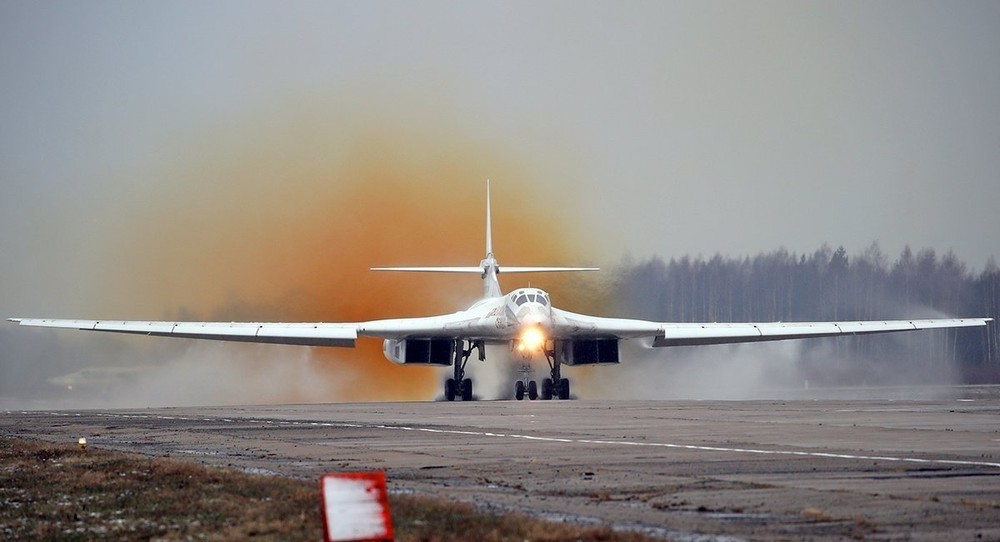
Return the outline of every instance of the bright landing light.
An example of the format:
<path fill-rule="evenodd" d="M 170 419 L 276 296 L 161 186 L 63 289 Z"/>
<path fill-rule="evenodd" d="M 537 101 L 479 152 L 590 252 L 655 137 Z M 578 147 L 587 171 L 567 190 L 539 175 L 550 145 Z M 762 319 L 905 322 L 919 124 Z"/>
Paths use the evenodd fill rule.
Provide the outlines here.
<path fill-rule="evenodd" d="M 521 352 L 529 352 L 543 349 L 546 338 L 541 329 L 537 327 L 528 327 L 521 335 L 518 344 L 518 350 Z"/>

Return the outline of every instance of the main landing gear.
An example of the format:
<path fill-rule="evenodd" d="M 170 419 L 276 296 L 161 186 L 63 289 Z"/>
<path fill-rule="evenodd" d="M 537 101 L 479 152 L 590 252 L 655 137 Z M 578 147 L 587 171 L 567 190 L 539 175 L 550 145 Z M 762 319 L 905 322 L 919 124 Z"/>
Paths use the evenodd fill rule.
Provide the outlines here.
<path fill-rule="evenodd" d="M 545 350 L 545 356 L 550 368 L 550 377 L 542 380 L 540 394 L 535 381 L 531 380 L 526 382 L 522 380 L 515 382 L 515 398 L 522 401 L 526 395 L 529 400 L 534 400 L 540 397 L 543 400 L 551 400 L 554 396 L 561 400 L 566 400 L 570 398 L 570 384 L 568 379 L 561 377 L 561 364 L 552 350 Z"/>
<path fill-rule="evenodd" d="M 481 361 L 485 360 L 485 351 L 483 341 L 470 341 L 470 346 L 467 350 L 463 348 L 464 346 L 464 341 L 456 341 L 454 356 L 454 374 L 453 378 L 449 378 L 445 381 L 444 390 L 445 401 L 453 401 L 458 397 L 465 401 L 471 401 L 473 398 L 473 384 L 471 379 L 465 377 L 465 366 L 473 350 L 478 350 L 478 359 Z"/>

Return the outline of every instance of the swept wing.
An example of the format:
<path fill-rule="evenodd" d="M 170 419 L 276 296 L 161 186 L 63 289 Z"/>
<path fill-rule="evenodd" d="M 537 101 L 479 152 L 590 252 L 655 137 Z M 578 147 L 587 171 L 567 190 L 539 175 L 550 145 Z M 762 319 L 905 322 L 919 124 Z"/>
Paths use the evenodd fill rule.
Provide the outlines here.
<path fill-rule="evenodd" d="M 595 317 L 561 310 L 553 309 L 558 335 L 566 337 L 583 336 L 612 337 L 621 339 L 653 337 L 653 346 L 659 347 L 704 345 L 755 342 L 802 338 L 811 338 L 944 328 L 982 326 L 993 319 L 985 318 L 889 320 L 879 321 L 741 323 L 660 323 L 642 320 Z"/>
<path fill-rule="evenodd" d="M 387 339 L 413 337 L 444 337 L 468 340 L 505 340 L 511 335 L 470 311 L 461 311 L 450 315 L 382 320 L 357 323 L 268 323 L 133 321 L 42 319 L 9 319 L 24 326 L 73 329 L 168 337 L 311 346 L 353 347 L 358 336 Z M 643 320 L 595 317 L 553 308 L 554 324 L 552 339 L 568 339 L 576 337 L 652 338 L 655 347 L 708 345 L 907 331 L 927 329 L 983 326 L 992 319 L 982 318 L 826 322 L 726 323 L 661 323 Z"/>
<path fill-rule="evenodd" d="M 73 329 L 168 337 L 311 346 L 353 347 L 358 336 L 356 324 L 319 323 L 266 323 L 131 321 L 50 319 L 13 318 L 8 320 L 24 326 Z"/>

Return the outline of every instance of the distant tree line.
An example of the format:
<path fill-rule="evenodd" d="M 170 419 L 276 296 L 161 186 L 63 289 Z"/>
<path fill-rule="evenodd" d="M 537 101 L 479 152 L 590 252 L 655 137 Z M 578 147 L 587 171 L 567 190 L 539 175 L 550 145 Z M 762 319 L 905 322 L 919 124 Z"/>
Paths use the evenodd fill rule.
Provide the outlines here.
<path fill-rule="evenodd" d="M 1000 316 L 1000 268 L 992 257 L 980 274 L 973 273 L 950 251 L 940 256 L 931 248 L 915 253 L 908 247 L 892 262 L 875 242 L 859 254 L 850 257 L 842 246 L 834 250 L 825 245 L 811 254 L 795 254 L 783 249 L 750 257 L 673 258 L 667 261 L 657 257 L 642 262 L 626 261 L 612 290 L 620 313 L 658 321 L 713 322 L 837 321 Z M 1000 382 L 1000 325 L 995 321 L 986 327 L 906 333 L 915 336 L 902 338 L 897 334 L 835 339 L 822 345 L 834 348 L 836 355 L 869 362 L 919 358 L 924 361 L 959 364 L 966 382 Z"/>

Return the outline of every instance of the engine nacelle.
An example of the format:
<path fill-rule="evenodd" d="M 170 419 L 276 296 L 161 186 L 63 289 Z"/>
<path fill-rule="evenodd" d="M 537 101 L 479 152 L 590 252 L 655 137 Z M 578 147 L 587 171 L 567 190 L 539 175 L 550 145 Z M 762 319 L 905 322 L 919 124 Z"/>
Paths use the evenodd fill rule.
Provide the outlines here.
<path fill-rule="evenodd" d="M 456 345 L 455 341 L 448 339 L 388 339 L 383 342 L 384 356 L 390 361 L 397 364 L 434 365 L 447 366 L 452 364 Z"/>
<path fill-rule="evenodd" d="M 555 355 L 562 364 L 569 365 L 616 364 L 620 362 L 619 351 L 619 341 L 615 338 L 583 338 L 585 339 L 561 340 L 555 342 Z"/>

